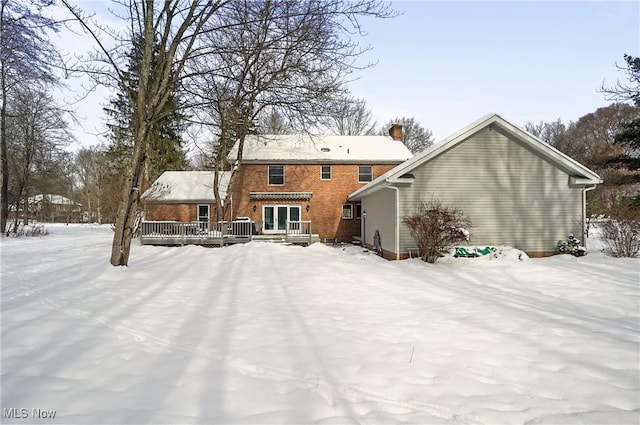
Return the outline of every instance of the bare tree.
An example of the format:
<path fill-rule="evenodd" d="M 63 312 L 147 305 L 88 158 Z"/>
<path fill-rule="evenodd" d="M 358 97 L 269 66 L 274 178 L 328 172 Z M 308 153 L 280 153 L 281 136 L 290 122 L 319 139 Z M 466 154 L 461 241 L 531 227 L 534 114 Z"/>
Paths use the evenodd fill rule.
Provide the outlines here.
<path fill-rule="evenodd" d="M 131 167 L 127 174 L 117 219 L 111 256 L 111 265 L 127 265 L 139 201 L 140 179 L 144 167 L 151 129 L 164 115 L 171 87 L 179 86 L 200 99 L 180 106 L 211 110 L 208 121 L 216 126 L 216 169 L 235 141 L 240 139 L 237 161 L 241 161 L 244 136 L 254 129 L 256 120 L 267 106 L 275 107 L 283 113 L 289 122 L 306 122 L 324 108 L 327 101 L 343 93 L 347 74 L 355 67 L 355 59 L 363 51 L 350 39 L 348 31 L 361 34 L 357 17 L 364 15 L 390 16 L 379 0 L 329 0 L 321 2 L 294 2 L 282 0 L 265 2 L 213 0 L 169 0 L 157 7 L 153 0 L 125 2 L 130 29 L 124 44 L 111 48 L 101 39 L 106 33 L 86 14 L 62 0 L 64 5 L 99 45 L 99 55 L 86 70 L 103 84 L 107 80 L 116 85 L 125 86 L 124 57 L 136 34 L 144 39 L 138 87 L 130 91 L 134 113 L 132 122 L 133 150 Z M 151 68 L 154 40 L 158 54 L 153 72 Z M 219 203 L 218 182 L 216 177 L 214 192 Z M 230 190 L 224 204 L 226 209 L 230 202 Z"/>
<path fill-rule="evenodd" d="M 81 149 L 76 153 L 74 163 L 74 169 L 79 185 L 80 193 L 84 208 L 88 215 L 88 220 L 93 221 L 102 222 L 101 209 L 101 203 L 104 187 L 104 175 L 106 171 L 105 147 L 91 147 Z"/>
<path fill-rule="evenodd" d="M 329 130 L 333 133 L 340 135 L 371 135 L 376 134 L 376 123 L 369 108 L 367 108 L 365 99 L 356 99 L 349 97 L 345 97 L 336 105 L 336 109 L 331 114 L 329 121 Z"/>
<path fill-rule="evenodd" d="M 383 135 L 388 135 L 389 130 L 393 124 L 398 124 L 402 125 L 402 141 L 413 154 L 415 154 L 424 150 L 434 144 L 433 135 L 430 129 L 425 129 L 414 117 L 404 117 L 400 118 L 396 117 L 395 119 L 389 121 L 388 124 L 380 129 L 379 133 Z"/>
<path fill-rule="evenodd" d="M 13 201 L 18 213 L 20 204 L 24 205 L 24 222 L 28 225 L 28 198 L 35 179 L 39 176 L 41 181 L 51 181 L 53 176 L 59 173 L 58 163 L 64 159 L 63 147 L 73 138 L 63 117 L 64 111 L 59 108 L 50 96 L 39 90 L 24 87 L 13 92 L 7 120 L 6 134 L 7 138 L 6 142 L 9 148 L 8 163 L 13 179 Z M 18 217 L 16 213 L 14 229 L 17 229 Z"/>
<path fill-rule="evenodd" d="M 329 116 L 334 104 L 345 96 L 348 75 L 356 66 L 356 60 L 365 50 L 352 37 L 361 35 L 358 19 L 363 16 L 390 17 L 392 12 L 378 0 L 337 0 L 298 2 L 277 0 L 266 2 L 235 1 L 229 4 L 209 23 L 208 44 L 216 47 L 216 55 L 203 57 L 193 65 L 193 73 L 199 76 L 192 89 L 209 109 L 209 121 L 214 127 L 214 145 L 215 169 L 214 190 L 219 218 L 224 217 L 230 205 L 231 191 L 227 192 L 226 200 L 220 199 L 218 173 L 233 145 L 237 146 L 234 171 L 241 164 L 245 135 L 258 131 L 256 127 L 260 117 L 275 110 L 283 116 L 292 128 L 301 131 L 320 124 Z M 232 186 L 236 175 L 233 171 L 228 185 Z"/>
<path fill-rule="evenodd" d="M 133 144 L 131 164 L 126 174 L 116 221 L 110 263 L 115 266 L 126 266 L 128 262 L 135 221 L 138 213 L 140 185 L 145 166 L 147 149 L 154 125 L 163 119 L 169 111 L 165 108 L 177 79 L 185 79 L 185 67 L 192 55 L 201 53 L 199 40 L 205 31 L 203 25 L 228 1 L 168 0 L 157 7 L 154 0 L 131 1 L 126 5 L 130 31 L 125 40 L 129 47 L 133 45 L 135 36 L 142 36 L 142 52 L 137 87 L 130 87 L 125 71 L 126 54 L 131 50 L 118 45 L 114 50 L 106 46 L 101 37 L 106 35 L 91 18 L 66 0 L 61 1 L 85 30 L 92 36 L 99 47 L 99 54 L 102 61 L 95 61 L 84 70 L 99 78 L 102 84 L 106 78 L 122 88 L 130 88 L 128 95 L 133 106 L 132 130 Z M 154 50 L 154 43 L 157 39 L 157 55 Z"/>
<path fill-rule="evenodd" d="M 624 71 L 627 75 L 628 83 L 621 82 L 618 80 L 614 86 L 607 87 L 603 82 L 600 92 L 605 94 L 607 100 L 618 102 L 625 102 L 630 101 L 640 108 L 640 57 L 625 54 L 624 59 L 626 63 L 626 66 L 617 66 L 618 69 Z"/>
<path fill-rule="evenodd" d="M 611 214 L 618 206 L 623 198 L 633 197 L 638 195 L 637 177 L 639 172 L 626 169 L 615 160 L 625 153 L 636 155 L 628 146 L 616 142 L 616 136 L 628 123 L 640 114 L 640 108 L 627 104 L 619 103 L 603 107 L 581 117 L 575 122 L 570 123 L 565 134 L 556 141 L 555 147 L 579 162 L 594 170 L 602 177 L 603 181 L 595 190 L 588 193 L 587 206 L 590 211 L 595 214 Z"/>
<path fill-rule="evenodd" d="M 1 95 L 0 122 L 0 232 L 4 231 L 8 217 L 8 191 L 10 175 L 9 171 L 6 128 L 7 110 L 10 92 L 20 85 L 40 86 L 57 82 L 56 76 L 52 71 L 52 63 L 59 59 L 59 55 L 49 40 L 47 34 L 47 30 L 57 31 L 59 25 L 53 20 L 43 15 L 42 10 L 52 4 L 54 0 L 0 0 L 0 91 Z"/>
<path fill-rule="evenodd" d="M 561 120 L 561 118 L 557 118 L 554 122 L 546 122 L 540 121 L 536 123 L 529 121 L 524 124 L 524 129 L 549 145 L 554 146 L 559 142 L 562 136 L 566 133 L 567 129 L 566 125 Z"/>

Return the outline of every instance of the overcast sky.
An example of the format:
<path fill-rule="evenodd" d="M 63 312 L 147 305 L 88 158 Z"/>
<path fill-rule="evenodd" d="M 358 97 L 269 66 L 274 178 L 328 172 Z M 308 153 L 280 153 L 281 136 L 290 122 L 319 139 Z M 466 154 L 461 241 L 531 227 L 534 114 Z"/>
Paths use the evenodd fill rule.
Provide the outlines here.
<path fill-rule="evenodd" d="M 364 28 L 368 34 L 361 43 L 372 47 L 362 58 L 361 63 L 377 62 L 376 66 L 356 73 L 357 80 L 350 85 L 354 95 L 365 99 L 380 125 L 397 116 L 414 116 L 423 126 L 432 130 L 436 140 L 440 140 L 488 113 L 497 112 L 520 126 L 529 121 L 552 121 L 559 117 L 567 123 L 610 103 L 597 90 L 602 84 L 611 85 L 626 76 L 614 66 L 624 64 L 623 54 L 640 55 L 640 2 L 616 2 L 610 1 L 570 2 L 457 2 L 412 1 L 391 3 L 403 15 L 387 20 L 363 20 Z M 100 104 L 106 102 L 107 91 L 99 90 L 77 106 L 84 125 L 74 132 L 82 145 L 97 144 L 96 135 L 104 121 Z M 85 47 L 74 38 L 66 36 L 59 41 L 65 50 L 80 51 Z M 94 0 L 85 0 L 78 3 L 89 10 L 105 6 Z"/>

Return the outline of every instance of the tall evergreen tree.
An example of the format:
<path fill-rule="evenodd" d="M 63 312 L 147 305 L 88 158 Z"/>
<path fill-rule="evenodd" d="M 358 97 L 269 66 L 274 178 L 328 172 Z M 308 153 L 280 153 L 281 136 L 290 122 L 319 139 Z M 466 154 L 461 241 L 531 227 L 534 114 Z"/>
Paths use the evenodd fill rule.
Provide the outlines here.
<path fill-rule="evenodd" d="M 116 175 L 123 175 L 123 171 L 128 165 L 133 149 L 133 125 L 134 105 L 132 99 L 136 98 L 137 88 L 139 83 L 144 41 L 141 36 L 137 36 L 134 40 L 133 46 L 128 55 L 128 64 L 123 79 L 120 83 L 120 89 L 105 110 L 111 121 L 107 125 L 110 132 L 110 144 L 107 151 L 108 162 L 112 173 Z M 171 93 L 163 109 L 160 113 L 163 117 L 152 126 L 150 142 L 147 148 L 147 158 L 144 179 L 147 184 L 153 181 L 165 171 L 178 171 L 190 168 L 183 148 L 184 142 L 182 135 L 185 128 L 185 117 L 180 111 L 180 101 L 177 92 L 177 84 L 173 81 Z M 159 52 L 158 43 L 154 41 L 154 51 L 152 59 L 152 69 L 157 68 Z"/>

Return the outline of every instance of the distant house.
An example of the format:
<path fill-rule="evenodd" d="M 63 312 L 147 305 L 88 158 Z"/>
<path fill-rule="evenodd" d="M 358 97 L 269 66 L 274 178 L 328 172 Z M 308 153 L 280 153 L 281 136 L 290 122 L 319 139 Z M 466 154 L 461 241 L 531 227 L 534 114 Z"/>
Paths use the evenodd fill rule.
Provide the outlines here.
<path fill-rule="evenodd" d="M 361 208 L 359 200 L 348 201 L 347 196 L 413 156 L 401 141 L 401 126 L 393 126 L 389 136 L 340 136 L 274 135 L 249 136 L 245 139 L 242 161 L 236 174 L 232 195 L 232 216 L 246 216 L 254 220 L 261 234 L 282 234 L 286 232 L 288 223 L 310 220 L 313 232 L 323 241 L 327 239 L 350 242 L 360 233 Z M 230 159 L 236 158 L 237 144 L 229 155 Z"/>
<path fill-rule="evenodd" d="M 461 209 L 472 221 L 471 244 L 509 245 L 525 251 L 533 257 L 555 254 L 557 241 L 566 239 L 570 233 L 582 238 L 585 223 L 585 194 L 602 181 L 597 174 L 498 115 L 489 114 L 377 178 L 348 196 L 348 202 L 361 202 L 363 218 L 362 229 L 365 244 L 372 247 L 374 234 L 378 230 L 385 258 L 405 258 L 409 249 L 416 246 L 407 227 L 402 224 L 403 217 L 414 212 L 421 202 L 436 198 L 444 204 Z"/>
<path fill-rule="evenodd" d="M 216 221 L 216 201 L 214 195 L 214 171 L 166 171 L 145 191 L 141 198 L 145 213 L 145 219 L 150 221 L 207 222 Z M 221 172 L 220 177 L 220 195 L 223 199 L 226 194 L 230 172 Z"/>
<path fill-rule="evenodd" d="M 30 217 L 42 222 L 75 222 L 80 220 L 82 211 L 82 204 L 76 202 L 64 196 L 55 194 L 39 194 L 28 198 Z"/>

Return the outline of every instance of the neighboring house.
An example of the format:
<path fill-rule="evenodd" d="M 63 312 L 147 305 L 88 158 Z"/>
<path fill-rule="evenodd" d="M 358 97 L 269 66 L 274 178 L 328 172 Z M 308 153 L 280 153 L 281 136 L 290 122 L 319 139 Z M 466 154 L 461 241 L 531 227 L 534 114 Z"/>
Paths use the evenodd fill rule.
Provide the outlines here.
<path fill-rule="evenodd" d="M 412 156 L 410 152 L 401 141 L 401 126 L 394 126 L 390 131 L 391 136 L 322 136 L 300 135 L 274 135 L 248 136 L 245 140 L 241 165 L 237 171 L 232 194 L 232 216 L 246 216 L 255 221 L 259 232 L 265 234 L 276 234 L 285 233 L 288 222 L 311 221 L 311 232 L 318 235 L 321 241 L 332 239 L 343 242 L 351 242 L 360 232 L 361 211 L 359 201 L 349 202 L 347 196 Z M 229 155 L 231 161 L 237 157 L 237 144 Z"/>
<path fill-rule="evenodd" d="M 558 240 L 565 240 L 570 233 L 581 239 L 585 223 L 585 193 L 602 181 L 597 174 L 498 115 L 490 114 L 473 123 L 350 194 L 349 202 L 362 202 L 364 244 L 374 246 L 374 232 L 379 231 L 384 257 L 393 259 L 406 258 L 409 249 L 417 246 L 402 221 L 404 217 L 415 212 L 421 201 L 439 200 L 445 205 L 458 208 L 472 221 L 470 244 L 509 245 L 525 251 L 531 256 L 542 256 L 555 254 Z"/>
<path fill-rule="evenodd" d="M 145 191 L 141 198 L 144 208 L 146 220 L 155 221 L 202 222 L 216 222 L 216 202 L 213 189 L 214 183 L 214 171 L 166 171 Z M 230 172 L 221 172 L 220 177 L 220 197 L 225 199 Z"/>
<path fill-rule="evenodd" d="M 28 198 L 30 216 L 39 221 L 43 222 L 47 221 L 52 222 L 75 222 L 80 220 L 82 211 L 82 204 L 76 202 L 68 198 L 61 195 L 51 194 L 39 194 Z"/>

